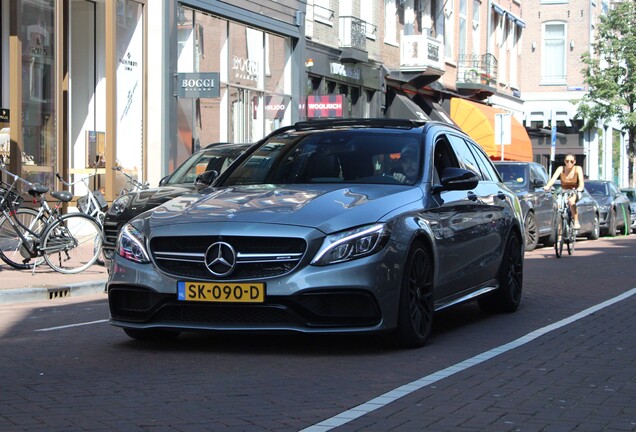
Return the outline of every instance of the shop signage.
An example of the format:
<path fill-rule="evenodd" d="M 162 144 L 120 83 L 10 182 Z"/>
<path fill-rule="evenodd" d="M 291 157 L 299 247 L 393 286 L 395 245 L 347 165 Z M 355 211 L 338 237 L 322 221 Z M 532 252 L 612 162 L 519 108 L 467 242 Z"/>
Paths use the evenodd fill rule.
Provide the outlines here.
<path fill-rule="evenodd" d="M 267 119 L 283 119 L 287 106 L 289 99 L 282 96 L 266 96 L 264 109 L 265 111 L 265 115 Z"/>
<path fill-rule="evenodd" d="M 237 56 L 233 56 L 232 65 L 233 73 L 236 78 L 254 81 L 258 81 L 259 77 L 259 73 L 260 67 L 259 63 L 255 60 Z"/>
<path fill-rule="evenodd" d="M 0 122 L 10 122 L 10 110 L 5 108 L 0 108 Z"/>
<path fill-rule="evenodd" d="M 357 66 L 350 66 L 335 62 L 330 62 L 330 71 L 332 75 L 336 75 L 345 77 L 357 80 L 361 80 L 361 69 Z"/>
<path fill-rule="evenodd" d="M 342 94 L 337 95 L 309 95 L 307 105 L 307 118 L 343 118 L 343 103 L 344 99 Z"/>
<path fill-rule="evenodd" d="M 207 73 L 181 73 L 177 74 L 178 86 L 178 91 L 177 96 L 183 98 L 216 98 L 220 97 L 219 78 L 220 74 L 217 72 L 211 72 Z"/>

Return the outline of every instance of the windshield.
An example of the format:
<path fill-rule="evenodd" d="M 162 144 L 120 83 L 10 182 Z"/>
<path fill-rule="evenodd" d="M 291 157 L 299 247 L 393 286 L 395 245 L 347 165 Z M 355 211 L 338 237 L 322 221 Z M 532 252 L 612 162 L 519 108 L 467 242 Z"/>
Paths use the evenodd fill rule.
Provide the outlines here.
<path fill-rule="evenodd" d="M 593 195 L 609 195 L 608 189 L 608 185 L 605 183 L 603 183 L 585 182 L 585 187 L 590 194 Z"/>
<path fill-rule="evenodd" d="M 231 172 L 228 177 L 221 181 L 220 185 L 289 184 L 316 183 L 361 183 L 414 184 L 421 176 L 422 161 L 418 134 L 409 134 L 404 131 L 355 129 L 303 132 L 290 132 L 272 137 Z"/>
<path fill-rule="evenodd" d="M 528 183 L 527 166 L 525 165 L 512 164 L 508 165 L 504 164 L 496 164 L 496 167 L 499 172 L 502 179 L 507 186 L 513 190 L 522 190 L 527 188 Z"/>
<path fill-rule="evenodd" d="M 178 184 L 193 183 L 198 175 L 205 171 L 214 170 L 220 173 L 226 169 L 242 152 L 242 148 L 236 147 L 226 147 L 222 148 L 216 148 L 202 151 L 193 155 L 176 170 L 165 183 L 171 185 Z"/>

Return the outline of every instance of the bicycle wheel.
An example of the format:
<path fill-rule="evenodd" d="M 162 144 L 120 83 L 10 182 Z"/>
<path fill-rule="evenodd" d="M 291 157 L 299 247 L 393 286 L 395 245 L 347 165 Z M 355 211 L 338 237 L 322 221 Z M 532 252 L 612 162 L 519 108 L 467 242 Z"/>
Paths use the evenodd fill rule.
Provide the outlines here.
<path fill-rule="evenodd" d="M 0 220 L 0 257 L 5 263 L 14 268 L 19 269 L 30 269 L 44 261 L 42 257 L 32 256 L 26 249 L 22 240 L 18 235 L 8 219 L 4 215 Z M 31 243 L 37 240 L 32 233 L 41 234 L 45 228 L 45 224 L 41 219 L 37 219 L 38 212 L 30 208 L 19 208 L 13 217 L 14 221 L 18 221 L 24 226 L 29 228 L 30 232 L 18 225 L 16 227 L 25 238 Z"/>
<path fill-rule="evenodd" d="M 57 272 L 68 274 L 79 273 L 94 264 L 101 250 L 102 238 L 100 225 L 91 217 L 80 213 L 66 214 L 51 224 L 44 232 L 41 245 L 41 251 L 48 265 Z"/>
<path fill-rule="evenodd" d="M 576 232 L 574 229 L 574 223 L 572 219 L 571 219 L 568 225 L 568 237 L 567 250 L 569 255 L 570 255 L 574 252 L 576 240 Z"/>
<path fill-rule="evenodd" d="M 555 241 L 554 245 L 555 251 L 557 258 L 561 258 L 562 254 L 564 239 L 564 228 L 565 222 L 562 216 L 559 216 L 557 223 L 555 227 Z"/>

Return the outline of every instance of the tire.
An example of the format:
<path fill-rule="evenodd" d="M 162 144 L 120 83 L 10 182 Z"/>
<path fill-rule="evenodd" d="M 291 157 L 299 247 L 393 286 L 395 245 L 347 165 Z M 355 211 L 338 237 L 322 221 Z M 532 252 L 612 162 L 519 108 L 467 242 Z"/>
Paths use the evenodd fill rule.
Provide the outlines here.
<path fill-rule="evenodd" d="M 523 280 L 523 254 L 521 246 L 521 241 L 518 234 L 513 232 L 509 235 L 504 252 L 502 256 L 502 262 L 500 267 L 498 276 L 499 286 L 495 291 L 478 300 L 479 307 L 486 312 L 512 313 L 517 310 L 521 300 Z"/>
<path fill-rule="evenodd" d="M 81 213 L 74 213 L 63 216 L 48 227 L 43 236 L 41 246 L 44 258 L 49 266 L 54 270 L 66 274 L 73 274 L 81 272 L 95 263 L 101 251 L 102 236 L 100 227 L 94 218 Z"/>
<path fill-rule="evenodd" d="M 26 250 L 22 248 L 23 241 L 16 233 L 9 220 L 3 216 L 0 220 L 0 259 L 10 266 L 17 269 L 31 269 L 45 261 L 42 257 L 31 257 Z M 38 213 L 36 210 L 28 208 L 19 208 L 16 212 L 14 218 L 37 234 L 41 234 L 45 226 L 44 222 L 40 220 L 36 220 Z M 28 238 L 33 235 L 28 233 L 23 229 L 18 227 L 23 235 Z M 27 255 L 26 259 L 24 255 Z"/>
<path fill-rule="evenodd" d="M 564 239 L 564 229 L 563 227 L 565 222 L 561 216 L 560 216 L 556 225 L 555 230 L 555 242 L 554 247 L 557 258 L 560 258 L 562 255 Z"/>
<path fill-rule="evenodd" d="M 160 341 L 171 340 L 175 339 L 179 336 L 180 332 L 161 329 L 152 328 L 148 329 L 128 328 L 123 328 L 124 332 L 130 337 L 137 340 L 146 341 Z"/>
<path fill-rule="evenodd" d="M 415 348 L 423 346 L 429 337 L 432 329 L 434 308 L 433 259 L 423 243 L 415 242 L 409 251 L 406 261 L 401 285 L 398 316 L 398 326 L 396 331 L 397 341 L 400 346 L 406 348 Z"/>
<path fill-rule="evenodd" d="M 526 239 L 525 247 L 525 251 L 532 251 L 537 247 L 539 240 L 535 214 L 529 211 L 525 219 L 524 223 L 525 227 L 525 241 Z"/>
<path fill-rule="evenodd" d="M 593 224 L 593 228 L 591 232 L 587 235 L 587 238 L 591 240 L 597 240 L 600 236 L 600 228 L 599 217 L 596 213 L 594 216 Z"/>

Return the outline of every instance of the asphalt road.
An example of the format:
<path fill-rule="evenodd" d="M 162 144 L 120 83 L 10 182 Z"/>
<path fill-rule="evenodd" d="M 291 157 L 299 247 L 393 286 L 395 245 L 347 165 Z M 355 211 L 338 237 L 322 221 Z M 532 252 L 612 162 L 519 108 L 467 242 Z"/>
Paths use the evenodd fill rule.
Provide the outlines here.
<path fill-rule="evenodd" d="M 0 431 L 314 431 L 636 431 L 636 277 L 636 236 L 578 242 L 574 255 L 556 259 L 552 249 L 539 249 L 526 254 L 523 304 L 515 314 L 487 315 L 472 303 L 437 314 L 433 337 L 426 347 L 415 350 L 397 350 L 380 337 L 324 337 L 293 335 L 183 335 L 175 341 L 164 343 L 139 343 L 106 323 L 108 308 L 105 293 L 41 302 L 0 305 Z"/>

